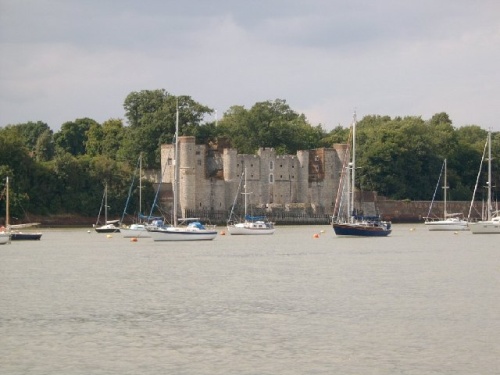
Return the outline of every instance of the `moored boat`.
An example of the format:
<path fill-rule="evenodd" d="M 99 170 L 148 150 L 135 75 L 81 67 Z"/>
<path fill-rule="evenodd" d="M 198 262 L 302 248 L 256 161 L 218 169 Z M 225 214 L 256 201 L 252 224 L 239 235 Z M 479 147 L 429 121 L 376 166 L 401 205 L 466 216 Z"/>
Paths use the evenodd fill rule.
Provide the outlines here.
<path fill-rule="evenodd" d="M 474 234 L 500 234 L 500 211 L 493 209 L 492 196 L 492 166 L 491 159 L 492 161 L 491 146 L 491 129 L 488 133 L 487 146 L 488 144 L 488 172 L 487 191 L 487 195 L 486 216 L 483 220 L 469 224 L 471 232 Z"/>
<path fill-rule="evenodd" d="M 108 211 L 107 196 L 107 184 L 106 182 L 103 197 L 96 224 L 94 224 L 94 230 L 98 233 L 113 233 L 120 232 L 119 224 L 119 220 L 108 220 L 108 216 L 107 209 Z M 104 208 L 104 224 L 100 225 L 99 224 L 100 215 L 103 208 Z"/>
<path fill-rule="evenodd" d="M 244 187 L 243 191 L 244 201 L 244 220 L 240 222 L 233 222 L 233 216 L 238 194 L 236 197 L 232 207 L 227 225 L 228 232 L 232 235 L 267 235 L 274 234 L 275 230 L 274 223 L 269 221 L 265 216 L 253 216 L 247 214 L 247 198 L 250 193 L 247 192 L 247 174 L 245 169 L 242 174 L 240 181 L 240 188 L 242 179 L 244 178 Z M 238 192 L 239 194 L 239 187 Z"/>
<path fill-rule="evenodd" d="M 174 164 L 173 197 L 173 222 L 171 226 L 155 226 L 153 227 L 145 226 L 154 241 L 189 241 L 212 240 L 217 236 L 217 231 L 214 229 L 205 227 L 198 219 L 190 219 L 188 218 L 178 219 L 179 182 L 179 173 L 180 163 L 178 142 L 179 126 L 179 110 L 177 104 L 176 115 L 175 148 Z M 179 223 L 184 223 L 188 225 L 179 225 Z"/>
<path fill-rule="evenodd" d="M 447 184 L 447 159 L 444 159 L 443 165 L 441 171 L 441 173 L 439 177 L 431 204 L 429 208 L 429 212 L 424 223 L 429 231 L 464 231 L 469 230 L 468 223 L 467 221 L 461 218 L 462 214 L 460 213 L 451 213 L 451 214 L 447 212 L 447 190 L 450 188 Z M 443 218 L 433 219 L 430 216 L 432 209 L 438 186 L 439 186 L 441 175 L 444 171 L 443 188 Z"/>
<path fill-rule="evenodd" d="M 342 236 L 384 237 L 389 235 L 392 231 L 390 222 L 381 220 L 380 215 L 372 216 L 361 215 L 354 207 L 354 194 L 356 162 L 356 115 L 355 113 L 351 129 L 351 149 L 349 149 L 351 158 L 348 164 L 348 156 L 344 157 L 344 166 L 337 196 L 336 208 L 332 220 L 332 226 L 336 235 Z M 343 215 L 340 214 L 340 208 L 339 199 L 345 200 L 347 204 Z"/>

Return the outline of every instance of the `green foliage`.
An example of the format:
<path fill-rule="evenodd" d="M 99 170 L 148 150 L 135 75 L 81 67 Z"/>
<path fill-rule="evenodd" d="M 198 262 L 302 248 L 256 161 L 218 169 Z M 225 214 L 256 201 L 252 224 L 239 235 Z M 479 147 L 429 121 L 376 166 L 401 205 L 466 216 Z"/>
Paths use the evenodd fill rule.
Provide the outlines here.
<path fill-rule="evenodd" d="M 87 117 L 65 122 L 56 134 L 43 122 L 29 122 L 0 128 L 0 193 L 7 175 L 12 179 L 11 209 L 14 216 L 22 217 L 27 212 L 35 214 L 70 213 L 92 216 L 97 216 L 105 183 L 108 187 L 109 216 L 121 217 L 138 157 L 143 154 L 143 169 L 160 169 L 160 145 L 174 142 L 177 108 L 179 112 L 179 134 L 195 136 L 197 143 L 237 149 L 239 153 L 253 154 L 261 147 L 274 148 L 278 154 L 294 154 L 298 151 L 323 147 L 330 148 L 335 144 L 349 142 L 349 127 L 338 126 L 327 133 L 321 125 L 312 126 L 303 115 L 293 111 L 285 101 L 280 99 L 255 103 L 250 109 L 233 105 L 216 124 L 212 119 L 213 110 L 197 102 L 188 96 L 175 96 L 162 89 L 132 92 L 125 98 L 124 105 L 126 124 L 120 119 L 110 119 L 101 124 Z M 450 200 L 470 200 L 477 176 L 488 132 L 475 124 L 455 129 L 447 113 L 441 112 L 426 121 L 418 117 L 396 117 L 369 115 L 359 121 L 357 131 L 357 186 L 364 190 L 376 190 L 379 194 L 394 199 L 428 200 L 432 197 L 444 158 L 448 159 L 448 180 Z M 150 182 L 143 181 L 143 213 L 149 213 L 155 192 Z M 139 211 L 138 187 L 134 185 L 127 212 L 128 216 Z M 492 155 L 500 156 L 500 133 L 493 133 Z M 493 158 L 493 170 L 500 171 L 500 157 Z M 495 172 L 493 186 L 500 186 L 500 174 Z M 483 172 L 480 178 L 480 186 L 487 184 Z M 0 216 L 4 215 L 4 205 L 0 205 Z M 443 190 L 438 189 L 438 200 Z"/>
<path fill-rule="evenodd" d="M 67 122 L 63 124 L 59 132 L 54 135 L 54 140 L 57 152 L 62 153 L 67 152 L 74 156 L 85 155 L 86 151 L 87 133 L 92 125 L 97 124 L 94 120 L 87 118 L 78 119 L 73 122 Z"/>
<path fill-rule="evenodd" d="M 190 96 L 174 96 L 163 90 L 145 90 L 140 92 L 134 92 L 128 95 L 124 103 L 125 113 L 129 126 L 124 134 L 122 145 L 118 153 L 119 157 L 132 163 L 136 160 L 141 153 L 144 155 L 144 167 L 158 169 L 160 165 L 160 144 L 171 143 L 175 135 L 176 117 L 177 107 L 179 111 L 179 135 L 196 135 L 197 131 L 206 115 L 211 114 L 213 110 L 196 102 Z"/>
<path fill-rule="evenodd" d="M 279 100 L 256 103 L 249 111 L 241 106 L 233 106 L 225 113 L 218 125 L 218 136 L 231 140 L 232 147 L 237 149 L 240 153 L 252 154 L 256 152 L 259 147 L 268 147 L 275 148 L 278 154 L 293 154 L 300 150 L 316 148 L 325 134 L 321 126 L 312 127 L 308 124 L 304 115 L 300 115 L 292 110 L 285 101 Z"/>

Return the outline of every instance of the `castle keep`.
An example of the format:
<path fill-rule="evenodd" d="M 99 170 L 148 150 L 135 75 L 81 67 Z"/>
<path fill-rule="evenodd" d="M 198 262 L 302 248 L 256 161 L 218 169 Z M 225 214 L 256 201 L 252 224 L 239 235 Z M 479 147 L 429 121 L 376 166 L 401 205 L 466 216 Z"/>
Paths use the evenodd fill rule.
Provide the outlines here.
<path fill-rule="evenodd" d="M 256 155 L 240 154 L 233 148 L 213 149 L 205 145 L 195 145 L 195 137 L 189 136 L 179 137 L 179 203 L 183 216 L 188 211 L 229 211 L 237 195 L 242 173 L 246 168 L 247 192 L 251 193 L 247 198 L 249 207 L 261 208 L 270 211 L 274 209 L 291 210 L 295 208 L 310 210 L 315 213 L 331 215 L 337 192 L 347 145 L 335 145 L 331 148 L 298 151 L 296 155 L 277 155 L 273 148 L 261 148 Z M 170 144 L 163 144 L 161 150 L 162 184 L 167 184 L 167 190 L 172 191 L 174 175 L 175 146 Z"/>

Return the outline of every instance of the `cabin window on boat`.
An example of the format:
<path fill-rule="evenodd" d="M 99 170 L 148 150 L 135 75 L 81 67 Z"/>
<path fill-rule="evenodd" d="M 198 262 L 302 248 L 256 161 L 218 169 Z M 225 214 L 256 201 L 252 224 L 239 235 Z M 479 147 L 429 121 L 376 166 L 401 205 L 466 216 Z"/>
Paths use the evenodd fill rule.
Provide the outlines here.
<path fill-rule="evenodd" d="M 272 173 L 270 173 L 269 176 L 269 183 L 273 183 L 274 181 L 274 177 Z"/>

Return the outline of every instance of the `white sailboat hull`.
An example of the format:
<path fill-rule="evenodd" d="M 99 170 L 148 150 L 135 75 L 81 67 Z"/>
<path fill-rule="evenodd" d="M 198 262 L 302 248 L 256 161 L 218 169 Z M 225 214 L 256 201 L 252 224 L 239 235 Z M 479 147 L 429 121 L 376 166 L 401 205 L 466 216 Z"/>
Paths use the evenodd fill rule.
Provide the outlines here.
<path fill-rule="evenodd" d="M 131 227 L 126 228 L 122 227 L 120 228 L 120 232 L 124 238 L 149 238 L 151 237 L 150 232 L 148 232 L 145 225 L 139 224 L 133 224 L 129 226 Z"/>
<path fill-rule="evenodd" d="M 213 240 L 217 235 L 217 231 L 208 229 L 202 229 L 187 227 L 169 227 L 165 228 L 149 229 L 148 231 L 151 237 L 155 241 L 190 241 Z"/>
<path fill-rule="evenodd" d="M 445 219 L 447 220 L 426 221 L 425 224 L 429 231 L 465 231 L 469 230 L 468 222 L 464 220 L 454 219 Z"/>
<path fill-rule="evenodd" d="M 500 217 L 496 217 L 491 220 L 487 221 L 480 221 L 476 223 L 471 223 L 469 224 L 471 232 L 471 233 L 476 234 L 500 234 Z"/>
<path fill-rule="evenodd" d="M 0 244 L 5 244 L 9 242 L 10 240 L 10 234 L 6 232 L 0 232 Z"/>
<path fill-rule="evenodd" d="M 265 222 L 260 221 L 258 222 L 245 222 L 227 226 L 228 232 L 232 235 L 270 235 L 274 233 L 275 229 L 273 225 Z"/>

